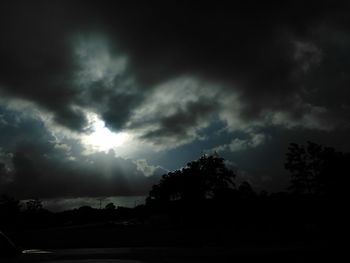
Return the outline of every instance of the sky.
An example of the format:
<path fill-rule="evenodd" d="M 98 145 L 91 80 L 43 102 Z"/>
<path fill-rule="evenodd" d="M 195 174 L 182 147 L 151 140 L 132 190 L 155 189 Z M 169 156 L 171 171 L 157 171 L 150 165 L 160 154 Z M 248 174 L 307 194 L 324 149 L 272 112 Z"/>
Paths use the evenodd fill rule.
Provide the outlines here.
<path fill-rule="evenodd" d="M 345 1 L 286 1 L 279 3 L 264 1 L 230 1 L 230 5 L 223 2 L 173 1 L 0 1 L 0 192 L 22 199 L 37 198 L 64 198 L 110 196 L 144 196 L 164 173 L 181 167 L 205 154 L 216 153 L 225 158 L 227 165 L 236 171 L 238 181 L 248 181 L 257 190 L 284 191 L 288 185 L 289 175 L 284 168 L 285 155 L 290 142 L 305 144 L 308 140 L 343 151 L 350 151 L 350 57 L 349 4 Z"/>

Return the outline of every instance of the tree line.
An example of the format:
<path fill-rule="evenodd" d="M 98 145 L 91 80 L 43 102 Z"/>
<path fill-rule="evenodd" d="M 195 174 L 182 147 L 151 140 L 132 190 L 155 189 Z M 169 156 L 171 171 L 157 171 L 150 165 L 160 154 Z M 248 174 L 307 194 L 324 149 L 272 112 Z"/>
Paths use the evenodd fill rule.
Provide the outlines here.
<path fill-rule="evenodd" d="M 100 221 L 133 220 L 138 223 L 171 224 L 183 225 L 190 224 L 219 225 L 248 224 L 262 225 L 269 224 L 275 227 L 284 224 L 289 224 L 291 229 L 304 225 L 308 222 L 312 224 L 324 224 L 329 218 L 324 214 L 331 213 L 335 219 L 340 216 L 338 207 L 342 205 L 346 197 L 345 181 L 349 172 L 349 165 L 350 157 L 349 153 L 341 153 L 330 147 L 326 147 L 308 141 L 306 145 L 290 143 L 286 156 L 285 167 L 290 173 L 290 185 L 287 191 L 276 193 L 270 193 L 263 191 L 257 194 L 248 182 L 236 183 L 237 172 L 227 167 L 224 159 L 216 154 L 212 155 L 205 155 L 194 161 L 189 162 L 181 169 L 169 172 L 161 177 L 159 183 L 154 185 L 150 191 L 145 205 L 140 205 L 132 209 L 116 207 L 112 202 L 103 209 L 94 209 L 87 206 L 72 210 L 59 213 L 53 213 L 45 209 L 39 199 L 30 200 L 24 205 L 14 198 L 3 195 L 0 198 L 0 227 L 4 228 L 18 223 L 24 225 L 66 224 L 73 223 L 79 224 Z"/>

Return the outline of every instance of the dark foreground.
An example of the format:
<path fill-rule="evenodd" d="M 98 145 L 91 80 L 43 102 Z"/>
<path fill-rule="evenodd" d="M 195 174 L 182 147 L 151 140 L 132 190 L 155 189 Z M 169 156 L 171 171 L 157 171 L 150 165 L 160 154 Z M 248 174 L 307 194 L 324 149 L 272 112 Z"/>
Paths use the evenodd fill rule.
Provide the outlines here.
<path fill-rule="evenodd" d="M 66 263 L 100 263 L 171 262 L 285 262 L 318 262 L 333 261 L 329 244 L 320 238 L 315 239 L 315 233 L 311 233 L 313 238 L 308 238 L 307 232 L 286 232 L 266 229 L 262 230 L 246 227 L 225 228 L 221 227 L 210 228 L 196 227 L 181 228 L 171 227 L 156 227 L 137 225 L 130 225 L 96 224 L 90 225 L 65 227 L 18 230 L 7 233 L 14 242 L 24 250 L 23 254 L 8 262 L 30 263 L 39 262 Z"/>
<path fill-rule="evenodd" d="M 270 248 L 266 247 L 256 248 L 203 247 L 190 248 L 176 247 L 135 247 L 133 248 L 97 248 L 75 249 L 69 249 L 29 250 L 25 251 L 19 257 L 9 262 L 16 262 L 21 263 L 27 262 L 32 263 L 36 262 L 69 263 L 96 263 L 114 262 L 116 263 L 155 262 L 213 262 L 217 261 L 224 262 L 322 262 L 326 259 L 325 255 L 320 255 L 321 251 L 304 250 L 305 248 L 290 247 Z"/>

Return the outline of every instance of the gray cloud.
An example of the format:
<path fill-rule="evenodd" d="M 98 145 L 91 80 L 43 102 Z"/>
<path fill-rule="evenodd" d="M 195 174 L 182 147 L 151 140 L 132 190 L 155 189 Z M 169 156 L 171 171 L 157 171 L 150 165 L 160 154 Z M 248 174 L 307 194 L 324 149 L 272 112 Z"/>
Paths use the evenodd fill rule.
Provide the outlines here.
<path fill-rule="evenodd" d="M 19 198 L 50 197 L 106 196 L 129 195 L 145 195 L 158 179 L 157 168 L 152 171 L 146 171 L 140 170 L 133 160 L 117 157 L 112 149 L 108 153 L 99 152 L 83 155 L 84 147 L 79 140 L 71 138 L 58 139 L 45 123 L 38 119 L 1 107 L 1 112 L 5 115 L 6 124 L 0 125 L 0 145 L 2 145 L 0 153 L 0 192 L 10 194 Z"/>
<path fill-rule="evenodd" d="M 324 69 L 327 74 L 321 74 L 322 78 L 333 79 L 334 72 L 329 68 L 341 63 L 346 63 L 346 59 L 332 59 L 346 52 L 344 42 L 348 37 L 344 29 L 347 5 L 333 5 L 332 11 L 324 4 L 314 5 L 312 14 L 306 13 L 298 3 L 287 3 L 279 5 L 258 5 L 253 10 L 241 3 L 234 9 L 224 5 L 201 5 L 199 11 L 197 5 L 177 3 L 143 5 L 121 4 L 117 8 L 111 2 L 101 5 L 91 2 L 64 2 L 49 4 L 39 1 L 33 3 L 33 9 L 23 2 L 4 5 L 1 30 L 6 40 L 2 42 L 0 51 L 2 57 L 0 83 L 4 92 L 33 101 L 55 115 L 55 121 L 74 130 L 82 130 L 87 121 L 79 107 L 90 108 L 102 116 L 108 126 L 118 130 L 123 130 L 136 109 L 148 96 L 148 91 L 159 85 L 184 75 L 188 75 L 212 83 L 220 83 L 226 88 L 225 95 L 239 94 L 240 106 L 239 118 L 245 121 L 257 121 L 267 112 L 287 112 L 289 116 L 302 119 L 307 112 L 293 98 L 305 91 L 315 90 L 313 84 L 329 82 L 314 79 L 312 75 Z M 182 110 L 187 114 L 179 112 L 160 120 L 160 128 L 142 136 L 152 138 L 168 133 L 169 138 L 178 131 L 177 137 L 184 135 L 186 119 L 190 110 L 196 123 L 198 106 L 203 102 L 198 102 L 197 106 Z M 319 100 L 311 101 L 302 95 L 303 103 L 319 108 Z M 183 127 L 169 125 L 170 121 L 176 121 L 178 117 L 183 117 Z M 345 111 L 333 109 L 340 122 Z M 331 34 L 340 41 L 334 41 L 327 37 Z M 202 112 L 211 112 L 210 107 L 204 107 Z M 299 18 L 297 23 L 293 18 L 297 13 Z M 338 86 L 345 86 L 344 79 Z M 268 9 L 269 17 L 263 15 Z M 204 121 L 200 119 L 198 129 Z M 328 30 L 322 30 L 326 23 Z M 232 113 L 234 119 L 238 113 Z"/>
<path fill-rule="evenodd" d="M 176 1 L 164 3 L 125 3 L 82 1 L 62 1 L 50 3 L 43 1 L 16 1 L 0 3 L 0 30 L 2 37 L 0 45 L 0 93 L 4 101 L 16 98 L 29 103 L 41 114 L 46 116 L 51 122 L 40 122 L 40 118 L 28 118 L 4 108 L 0 109 L 0 145 L 5 165 L 0 175 L 9 183 L 9 173 L 15 169 L 14 157 L 19 158 L 17 165 L 33 163 L 38 185 L 50 184 L 45 174 L 52 169 L 52 177 L 64 194 L 99 193 L 112 190 L 108 185 L 115 185 L 116 192 L 133 193 L 140 192 L 149 181 L 143 177 L 141 166 L 149 172 L 154 168 L 125 159 L 119 160 L 105 153 L 84 155 L 84 149 L 79 140 L 80 134 L 92 132 L 87 114 L 93 112 L 103 119 L 107 127 L 117 132 L 124 131 L 133 135 L 135 143 L 146 144 L 155 151 L 179 148 L 194 142 L 208 142 L 211 138 L 204 133 L 216 120 L 225 124 L 224 130 L 231 138 L 219 140 L 211 147 L 227 151 L 256 150 L 267 143 L 254 142 L 255 135 L 263 134 L 270 138 L 269 129 L 279 129 L 284 133 L 303 131 L 305 139 L 311 130 L 335 138 L 346 133 L 350 127 L 349 82 L 350 59 L 348 49 L 350 42 L 348 14 L 349 6 L 348 2 L 328 3 L 306 3 L 295 1 L 280 3 L 254 3 L 253 7 L 242 2 L 233 8 L 225 4 L 188 3 Z M 46 128 L 48 124 L 69 129 L 74 136 L 60 136 Z M 112 177 L 99 177 L 96 168 L 108 167 Z M 234 132 L 241 132 L 245 135 L 240 139 L 232 138 Z M 124 178 L 125 171 L 130 172 L 133 184 Z M 80 191 L 74 184 L 81 184 Z M 68 186 L 61 182 L 73 182 Z M 107 165 L 101 160 L 110 160 Z M 310 6 L 314 12 L 306 11 Z"/>
<path fill-rule="evenodd" d="M 136 164 L 138 170 L 142 172 L 145 176 L 152 176 L 156 175 L 160 176 L 167 173 L 169 171 L 159 166 L 149 165 L 146 159 L 139 159 L 133 162 Z"/>
<path fill-rule="evenodd" d="M 244 139 L 236 138 L 233 140 L 228 144 L 224 144 L 216 147 L 210 150 L 211 153 L 215 152 L 219 153 L 224 151 L 228 151 L 235 152 L 249 149 L 257 147 L 264 143 L 268 139 L 266 135 L 261 133 L 257 134 L 250 134 L 250 138 Z"/>
<path fill-rule="evenodd" d="M 70 83 L 74 67 L 67 42 L 67 38 L 69 21 L 59 18 L 62 11 L 55 3 L 49 12 L 50 6 L 43 3 L 42 9 L 37 7 L 38 3 L 14 2 L 13 4 L 5 3 L 2 4 L 0 32 L 1 31 L 3 40 L 0 46 L 0 51 L 2 59 L 0 66 L 0 85 L 2 91 L 8 94 L 33 101 L 42 107 L 47 109 L 55 113 L 57 122 L 67 126 L 73 129 L 77 129 L 81 128 L 84 121 L 78 112 L 69 107 L 75 95 L 75 92 Z"/>
<path fill-rule="evenodd" d="M 181 77 L 161 84 L 153 88 L 142 103 L 136 107 L 129 121 L 126 126 L 126 128 L 139 134 L 140 139 L 150 143 L 159 148 L 172 148 L 192 141 L 199 138 L 199 131 L 210 124 L 219 108 L 216 98 L 218 93 L 216 87 L 193 78 L 189 77 Z"/>

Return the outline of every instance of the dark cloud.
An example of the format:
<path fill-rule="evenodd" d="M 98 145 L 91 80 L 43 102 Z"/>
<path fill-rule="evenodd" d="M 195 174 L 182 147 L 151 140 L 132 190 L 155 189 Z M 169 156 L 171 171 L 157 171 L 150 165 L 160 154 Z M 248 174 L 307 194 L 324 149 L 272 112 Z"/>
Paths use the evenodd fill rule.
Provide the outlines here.
<path fill-rule="evenodd" d="M 241 94 L 240 99 L 245 106 L 240 113 L 242 118 L 257 119 L 266 110 L 298 110 L 292 97 L 300 92 L 304 79 L 296 78 L 295 73 L 301 66 L 299 61 L 295 59 L 295 41 L 310 43 L 322 51 L 327 44 L 314 37 L 313 31 L 326 26 L 332 31 L 346 32 L 344 27 L 347 17 L 348 3 L 341 2 L 304 3 L 300 1 L 289 1 L 279 4 L 237 1 L 234 5 L 208 3 L 195 4 L 181 1 L 142 3 L 120 3 L 85 1 L 77 1 L 73 3 L 66 1 L 53 2 L 37 1 L 31 3 L 17 2 L 3 4 L 1 30 L 3 39 L 0 50 L 2 59 L 0 80 L 2 89 L 11 94 L 31 100 L 55 114 L 55 121 L 72 129 L 82 129 L 85 123 L 84 115 L 75 106 L 95 105 L 105 103 L 104 109 L 100 112 L 110 126 L 121 130 L 142 98 L 141 93 L 155 85 L 183 75 L 190 75 L 211 81 L 224 83 L 226 87 Z M 113 55 L 114 46 L 118 45 L 129 58 L 129 68 L 141 87 L 135 95 L 115 93 L 115 89 L 120 89 L 120 82 L 113 82 L 113 88 L 106 91 L 104 87 L 86 92 L 82 100 L 82 90 L 76 87 L 75 74 L 80 68 L 72 54 L 72 39 L 77 35 L 83 35 L 89 32 L 105 34 L 110 41 L 109 46 Z M 333 58 L 333 53 L 326 53 L 322 59 L 327 62 Z M 341 42 L 336 41 L 332 49 L 337 50 Z M 332 67 L 334 62 L 330 61 L 325 67 Z M 308 58 L 304 56 L 304 68 Z M 324 39 L 330 34 L 322 33 Z M 335 63 L 343 63 L 336 59 Z M 307 8 L 312 7 L 312 12 Z"/>
<path fill-rule="evenodd" d="M 220 4 L 201 5 L 178 2 L 173 5 L 146 7 L 142 5 L 135 8 L 126 9 L 123 26 L 116 26 L 114 31 L 128 51 L 131 67 L 140 82 L 148 86 L 182 75 L 190 75 L 216 82 L 223 83 L 227 90 L 226 93 L 239 93 L 241 105 L 240 118 L 249 121 L 263 118 L 266 111 L 284 111 L 293 121 L 302 122 L 305 115 L 312 114 L 310 105 L 320 106 L 318 101 L 311 101 L 302 95 L 304 91 L 313 89 L 304 81 L 310 75 L 323 70 L 322 74 L 316 73 L 318 80 L 312 83 L 322 82 L 327 84 L 327 90 L 337 98 L 342 87 L 346 87 L 345 83 L 334 90 L 332 69 L 343 60 L 347 61 L 346 56 L 340 59 L 334 57 L 333 52 L 347 53 L 337 47 L 345 46 L 342 40 L 331 40 L 327 32 L 322 31 L 322 27 L 328 27 L 333 32 L 339 30 L 348 36 L 346 26 L 348 4 L 344 2 L 335 4 L 325 3 L 305 3 L 294 1 L 277 4 L 245 4 L 238 2 L 236 6 Z M 326 41 L 334 43 L 331 53 L 324 49 L 330 44 Z M 312 48 L 300 50 L 300 45 Z M 302 69 L 307 67 L 307 72 L 301 73 Z M 306 10 L 312 6 L 312 13 Z M 333 120 L 327 116 L 328 122 Z M 346 115 L 339 118 L 347 119 Z"/>
<path fill-rule="evenodd" d="M 157 129 L 147 132 L 140 137 L 143 139 L 149 140 L 161 146 L 171 144 L 175 145 L 177 143 L 173 141 L 167 142 L 171 137 L 178 142 L 189 139 L 192 140 L 198 136 L 195 130 L 198 127 L 202 127 L 207 125 L 207 121 L 210 117 L 214 111 L 216 107 L 215 102 L 201 100 L 201 101 L 187 103 L 183 108 L 177 109 L 177 111 L 172 114 L 165 116 L 159 116 L 155 122 L 161 124 Z"/>
<path fill-rule="evenodd" d="M 0 52 L 2 59 L 0 66 L 0 87 L 8 94 L 30 100 L 55 113 L 57 117 L 57 121 L 72 128 L 81 128 L 81 121 L 77 112 L 70 109 L 69 107 L 74 97 L 75 93 L 71 86 L 70 82 L 72 71 L 74 65 L 71 60 L 69 47 L 67 42 L 70 31 L 69 13 L 69 9 L 66 17 L 65 10 L 54 2 L 52 6 L 45 3 L 35 1 L 31 3 L 14 1 L 13 3 L 6 2 L 1 4 L 1 24 L 0 28 L 2 39 L 0 46 Z"/>
<path fill-rule="evenodd" d="M 314 40 L 310 34 L 322 26 L 343 30 L 347 4 L 304 3 L 297 1 L 288 1 L 282 4 L 254 3 L 246 4 L 238 0 L 235 5 L 217 4 L 193 4 L 180 1 L 171 1 L 166 4 L 157 2 L 120 4 L 107 2 L 99 3 L 91 1 L 70 3 L 66 1 L 49 3 L 34 1 L 33 3 L 17 2 L 13 4 L 4 4 L 1 27 L 4 40 L 1 45 L 1 86 L 12 94 L 30 99 L 47 109 L 55 113 L 57 122 L 73 129 L 81 129 L 84 125 L 84 115 L 72 106 L 82 104 L 77 99 L 82 92 L 73 85 L 74 74 L 78 69 L 72 53 L 71 39 L 74 35 L 100 31 L 108 35 L 112 42 L 110 46 L 118 43 L 130 58 L 130 68 L 143 89 L 184 74 L 190 74 L 205 79 L 222 82 L 228 87 L 232 86 L 242 94 L 241 99 L 245 105 L 240 115 L 246 118 L 258 118 L 263 110 L 285 110 L 294 105 L 290 97 L 299 92 L 301 87 L 300 80 L 294 77 L 295 70 L 301 65 L 293 58 L 295 54 L 295 41 Z M 114 91 L 108 90 L 113 99 L 109 99 L 102 114 L 108 124 L 118 129 L 123 128 L 139 100 L 132 96 L 119 93 L 113 96 Z M 94 93 L 85 104 L 100 103 L 102 95 Z M 313 7 L 313 12 L 308 12 L 307 7 Z M 113 83 L 117 90 L 120 83 Z"/>
<path fill-rule="evenodd" d="M 1 108 L 0 112 L 5 116 L 0 126 L 1 135 L 0 140 L 0 192 L 10 194 L 20 198 L 30 198 L 39 197 L 46 198 L 92 196 L 112 196 L 145 195 L 159 178 L 159 167 L 145 173 L 143 172 L 151 167 L 144 161 L 142 171 L 133 160 L 117 157 L 112 150 L 107 153 L 101 152 L 97 153 L 83 154 L 84 147 L 78 139 L 63 139 L 59 141 L 41 120 L 8 110 Z"/>
<path fill-rule="evenodd" d="M 155 171 L 154 166 L 101 153 L 83 155 L 84 147 L 76 136 L 58 137 L 52 130 L 56 123 L 77 133 L 90 132 L 88 114 L 93 112 L 103 119 L 108 128 L 133 134 L 135 141 L 146 142 L 157 150 L 164 150 L 212 139 L 205 131 L 214 122 L 223 122 L 226 135 L 204 149 L 191 148 L 191 152 L 217 148 L 224 153 L 247 152 L 263 154 L 259 149 L 271 141 L 287 133 L 300 132 L 300 138 L 308 138 L 309 132 L 322 133 L 319 138 L 332 137 L 335 143 L 339 136 L 347 140 L 345 135 L 349 128 L 350 106 L 348 102 L 350 64 L 349 3 L 345 1 L 334 3 L 330 1 L 286 1 L 278 3 L 236 1 L 232 3 L 190 3 L 186 1 L 119 2 L 103 1 L 4 1 L 0 8 L 0 30 L 2 40 L 0 44 L 0 94 L 4 101 L 16 98 L 30 103 L 40 113 L 51 117 L 49 124 L 34 117 L 26 117 L 5 108 L 0 108 L 0 155 L 6 165 L 0 166 L 0 178 L 14 189 L 15 185 L 23 185 L 19 170 L 26 168 L 37 182 L 35 188 L 20 190 L 25 195 L 35 192 L 45 195 L 97 195 L 103 193 L 136 194 L 145 190 L 151 179 L 144 176 L 143 172 Z M 100 176 L 104 167 L 109 167 L 110 177 Z M 282 135 L 272 135 L 272 129 L 279 129 Z M 235 137 L 237 132 L 242 132 L 244 137 Z M 258 167 L 258 158 L 253 158 Z"/>
<path fill-rule="evenodd" d="M 122 130 L 127 122 L 131 118 L 132 110 L 137 107 L 140 102 L 140 97 L 136 95 L 132 94 L 131 95 L 127 94 L 117 94 L 110 97 L 107 104 L 107 108 L 101 115 L 103 119 L 107 124 L 107 126 L 115 130 Z"/>

